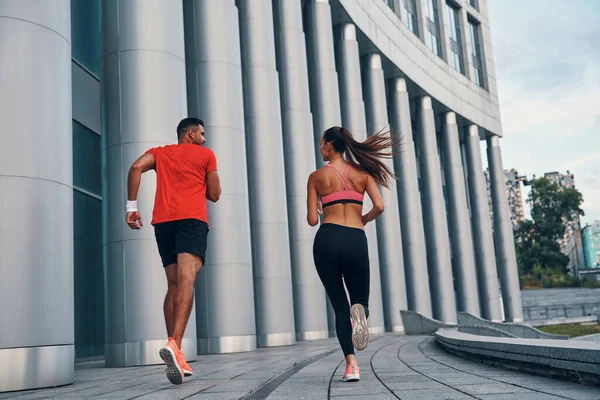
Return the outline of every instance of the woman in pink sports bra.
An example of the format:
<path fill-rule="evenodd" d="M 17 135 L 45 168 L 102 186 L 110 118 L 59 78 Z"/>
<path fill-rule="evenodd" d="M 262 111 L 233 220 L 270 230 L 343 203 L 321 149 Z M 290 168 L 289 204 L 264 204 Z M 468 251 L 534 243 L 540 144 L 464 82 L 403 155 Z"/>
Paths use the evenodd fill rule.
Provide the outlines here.
<path fill-rule="evenodd" d="M 370 279 L 368 249 L 364 226 L 384 212 L 384 205 L 377 185 L 388 187 L 391 180 L 396 178 L 393 172 L 380 158 L 391 158 L 394 139 L 383 131 L 368 138 L 363 142 L 357 142 L 346 128 L 335 126 L 325 131 L 320 141 L 320 150 L 322 158 L 327 164 L 310 175 L 308 180 L 307 219 L 311 227 L 319 223 L 319 214 L 322 214 L 322 220 L 313 245 L 313 255 L 316 269 L 335 311 L 336 333 L 346 360 L 346 368 L 342 378 L 345 382 L 360 380 L 359 371 L 354 355 L 354 349 L 363 350 L 367 345 L 370 336 L 367 325 Z M 373 208 L 363 215 L 362 208 L 365 191 L 373 202 Z M 352 306 L 348 305 L 344 282 L 349 293 Z"/>

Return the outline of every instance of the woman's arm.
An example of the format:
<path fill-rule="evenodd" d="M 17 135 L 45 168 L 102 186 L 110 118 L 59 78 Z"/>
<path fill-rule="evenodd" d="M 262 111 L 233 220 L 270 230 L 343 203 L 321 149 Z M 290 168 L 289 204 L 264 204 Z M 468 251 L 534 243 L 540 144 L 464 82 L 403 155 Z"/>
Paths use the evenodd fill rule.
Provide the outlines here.
<path fill-rule="evenodd" d="M 315 226 L 319 222 L 318 213 L 318 194 L 314 182 L 314 172 L 308 177 L 307 190 L 307 221 L 310 226 Z"/>
<path fill-rule="evenodd" d="M 362 216 L 362 222 L 364 226 L 369 222 L 375 219 L 384 212 L 384 204 L 378 187 L 376 183 L 372 177 L 368 175 L 367 182 L 366 191 L 372 201 L 373 205 L 372 209 L 365 215 Z"/>

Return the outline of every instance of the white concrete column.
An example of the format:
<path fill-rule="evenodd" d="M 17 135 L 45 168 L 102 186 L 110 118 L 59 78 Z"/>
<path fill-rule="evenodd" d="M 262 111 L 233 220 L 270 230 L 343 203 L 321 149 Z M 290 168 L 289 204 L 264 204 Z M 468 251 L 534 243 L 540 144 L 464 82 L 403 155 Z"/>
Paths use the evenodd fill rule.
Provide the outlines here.
<path fill-rule="evenodd" d="M 487 151 L 490 174 L 494 223 L 494 232 L 497 255 L 498 270 L 500 277 L 505 318 L 511 322 L 523 322 L 522 301 L 518 273 L 513 232 L 510 217 L 506 187 L 506 176 L 503 169 L 501 152 L 498 136 L 493 135 L 487 138 Z"/>
<path fill-rule="evenodd" d="M 479 129 L 477 125 L 470 125 L 465 133 L 465 150 L 470 201 L 471 220 L 476 261 L 481 310 L 483 318 L 496 322 L 502 321 L 499 293 L 499 288 L 491 223 L 490 219 L 486 186 L 483 172 L 480 145 Z"/>
<path fill-rule="evenodd" d="M 409 96 L 405 79 L 397 77 L 390 80 L 389 90 L 390 96 L 390 118 L 391 124 L 402 136 L 397 150 L 399 154 L 394 157 L 394 168 L 398 177 L 397 187 L 399 207 L 405 270 L 408 308 L 431 318 L 432 311 L 427 264 L 426 246 L 422 213 L 421 198 L 418 185 L 417 164 L 412 129 Z"/>
<path fill-rule="evenodd" d="M 401 236 L 396 180 L 392 180 L 389 188 L 380 188 L 385 207 L 383 215 L 376 219 L 379 253 L 384 313 L 386 330 L 390 331 L 403 332 L 404 329 L 399 311 L 407 308 L 406 286 L 405 281 L 402 242 L 402 234 Z M 381 56 L 377 53 L 371 53 L 364 56 L 363 63 L 363 82 L 367 121 L 367 133 L 372 135 L 383 129 L 389 129 L 384 74 L 382 67 Z M 394 171 L 393 160 L 383 159 L 385 163 Z"/>
<path fill-rule="evenodd" d="M 365 109 L 361 79 L 361 73 L 358 41 L 356 37 L 356 27 L 351 22 L 335 26 L 335 39 L 336 65 L 338 69 L 342 125 L 351 132 L 356 140 L 363 141 L 367 138 Z M 371 333 L 379 333 L 385 331 L 382 296 L 379 254 L 376 224 L 372 223 L 365 226 L 369 253 L 370 275 L 369 318 L 369 329 Z M 368 211 L 372 206 L 372 201 L 365 192 L 363 204 L 363 209 Z"/>
<path fill-rule="evenodd" d="M 207 202 L 211 225 L 208 242 L 207 261 L 199 273 L 196 284 L 197 336 L 199 354 L 250 351 L 256 349 L 256 336 L 253 279 L 246 150 L 238 11 L 233 0 L 184 0 L 188 104 L 189 114 L 201 117 L 205 123 L 207 146 L 214 152 L 217 160 L 222 192 L 218 203 Z"/>
<path fill-rule="evenodd" d="M 480 317 L 480 310 L 473 244 L 473 240 L 467 203 L 467 197 L 460 148 L 459 134 L 455 112 L 447 112 L 444 116 L 444 129 L 442 135 L 442 149 L 444 157 L 444 167 L 448 200 L 448 211 L 450 227 L 450 235 L 452 250 L 452 259 L 453 273 L 455 280 L 455 289 L 457 293 L 458 310 Z"/>
<path fill-rule="evenodd" d="M 239 0 L 240 21 L 246 138 L 248 155 L 247 159 L 250 194 L 250 215 L 252 239 L 257 340 L 259 348 L 295 344 L 296 338 L 292 285 L 285 174 L 279 91 L 279 80 L 276 64 L 272 0 Z"/>
<path fill-rule="evenodd" d="M 448 230 L 445 205 L 443 196 L 441 171 L 436 134 L 434 112 L 432 106 L 432 99 L 428 96 L 422 96 L 419 102 L 419 133 L 417 142 L 419 147 L 422 186 L 423 190 L 423 214 L 427 248 L 427 254 L 432 300 L 433 314 L 434 318 L 448 323 L 455 323 L 457 319 Z"/>
<path fill-rule="evenodd" d="M 302 23 L 301 3 L 296 1 L 274 0 L 275 37 L 282 115 L 284 155 L 286 179 L 292 275 L 294 300 L 296 335 L 296 340 L 309 340 L 326 338 L 329 334 L 326 308 L 325 291 L 314 266 L 312 249 L 316 228 L 309 226 L 306 222 L 306 205 L 307 199 L 306 184 L 308 176 L 314 171 L 315 161 L 313 125 L 310 103 L 305 39 Z"/>
<path fill-rule="evenodd" d="M 106 0 L 102 2 L 103 21 L 101 59 L 102 107 L 102 154 L 104 173 L 103 203 L 104 213 L 104 260 L 106 271 L 106 334 L 105 357 L 107 366 L 122 366 L 162 364 L 158 351 L 166 342 L 167 336 L 163 313 L 163 304 L 167 286 L 164 270 L 158 253 L 154 231 L 150 225 L 155 195 L 155 174 L 144 173 L 138 195 L 138 202 L 142 218 L 147 224 L 139 231 L 129 229 L 124 222 L 127 196 L 127 172 L 131 164 L 149 148 L 178 142 L 176 128 L 181 119 L 187 117 L 187 109 L 183 11 L 181 2 L 173 3 L 167 0 L 154 0 L 151 8 L 143 1 Z M 182 350 L 187 359 L 196 359 L 197 352 L 195 311 L 192 310 L 182 341 Z"/>
<path fill-rule="evenodd" d="M 74 326 L 73 197 L 71 37 L 71 10 L 69 0 L 41 0 L 34 3 L 19 1 L 0 1 L 0 255 L 0 301 L 2 305 L 0 331 L 0 391 L 24 390 L 72 383 L 74 376 Z"/>

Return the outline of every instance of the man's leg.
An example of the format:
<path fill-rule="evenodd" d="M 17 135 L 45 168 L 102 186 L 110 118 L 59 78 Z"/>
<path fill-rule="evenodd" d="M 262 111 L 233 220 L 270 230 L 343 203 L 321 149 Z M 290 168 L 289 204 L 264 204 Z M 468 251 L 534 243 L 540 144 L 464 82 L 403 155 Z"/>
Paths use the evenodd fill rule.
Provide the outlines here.
<path fill-rule="evenodd" d="M 172 264 L 165 267 L 165 271 L 167 279 L 167 283 L 168 287 L 167 292 L 164 303 L 164 314 L 166 326 L 168 337 L 172 337 L 173 335 L 175 320 L 175 296 L 177 288 L 177 264 Z"/>
<path fill-rule="evenodd" d="M 175 296 L 175 319 L 173 332 L 172 336 L 180 350 L 182 338 L 189 318 L 193 303 L 194 288 L 196 277 L 202 266 L 202 259 L 198 256 L 188 253 L 179 253 L 177 257 L 177 288 Z"/>

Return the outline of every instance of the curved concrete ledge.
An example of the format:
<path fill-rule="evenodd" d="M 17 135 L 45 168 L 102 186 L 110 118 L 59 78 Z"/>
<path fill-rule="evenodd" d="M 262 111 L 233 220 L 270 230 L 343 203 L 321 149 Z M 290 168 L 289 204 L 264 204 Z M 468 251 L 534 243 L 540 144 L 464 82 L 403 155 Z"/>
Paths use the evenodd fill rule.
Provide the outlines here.
<path fill-rule="evenodd" d="M 573 317 L 565 318 L 558 318 L 539 320 L 531 320 L 523 322 L 528 325 L 533 327 L 542 326 L 547 326 L 569 324 L 573 324 L 595 322 L 600 322 L 600 315 L 594 315 L 590 316 Z"/>
<path fill-rule="evenodd" d="M 437 344 L 452 354 L 481 362 L 510 368 L 552 377 L 577 381 L 578 382 L 600 386 L 600 343 L 591 342 L 544 339 L 509 338 L 499 337 L 478 336 L 460 332 L 455 329 L 440 329 L 435 334 Z"/>
<path fill-rule="evenodd" d="M 501 137 L 502 131 L 496 85 L 494 76 L 487 76 L 490 83 L 490 92 L 481 88 L 468 78 L 456 71 L 446 62 L 436 55 L 411 31 L 405 25 L 383 1 L 337 0 L 346 15 L 379 51 L 409 79 L 438 101 L 458 114 L 485 129 Z"/>
<path fill-rule="evenodd" d="M 494 322 L 477 317 L 469 313 L 463 312 L 458 312 L 458 319 L 460 325 L 480 325 L 495 328 L 506 332 L 520 338 L 547 339 L 566 340 L 570 339 L 568 335 L 559 335 L 546 333 L 527 325 L 516 323 L 506 323 Z"/>
<path fill-rule="evenodd" d="M 481 325 L 462 325 L 462 324 L 458 326 L 458 331 L 461 332 L 481 336 L 504 337 L 517 338 L 517 336 L 503 330 L 492 327 Z"/>
<path fill-rule="evenodd" d="M 403 322 L 405 333 L 407 335 L 423 334 L 436 332 L 439 328 L 451 328 L 458 326 L 455 324 L 449 324 L 433 319 L 429 318 L 418 312 L 407 310 L 400 310 L 401 317 Z"/>

